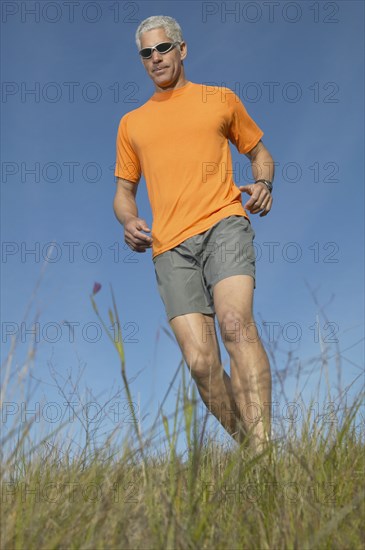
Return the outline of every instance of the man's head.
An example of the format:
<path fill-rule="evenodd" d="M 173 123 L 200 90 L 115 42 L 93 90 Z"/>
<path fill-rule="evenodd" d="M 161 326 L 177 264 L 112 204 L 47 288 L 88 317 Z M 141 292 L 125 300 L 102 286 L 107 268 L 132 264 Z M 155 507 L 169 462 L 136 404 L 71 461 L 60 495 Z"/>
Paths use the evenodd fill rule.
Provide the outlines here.
<path fill-rule="evenodd" d="M 147 54 L 151 54 L 150 58 L 141 56 L 142 62 L 148 74 L 153 81 L 157 90 L 161 90 L 173 87 L 179 82 L 183 82 L 185 77 L 184 72 L 183 61 L 186 57 L 187 53 L 187 48 L 182 36 L 181 28 L 175 19 L 168 16 L 152 16 L 141 22 L 136 32 L 136 42 L 139 51 L 152 48 L 152 51 L 141 52 Z M 153 47 L 163 44 L 165 45 L 159 49 L 168 49 L 167 53 L 160 52 Z M 166 44 L 171 43 L 171 50 Z"/>

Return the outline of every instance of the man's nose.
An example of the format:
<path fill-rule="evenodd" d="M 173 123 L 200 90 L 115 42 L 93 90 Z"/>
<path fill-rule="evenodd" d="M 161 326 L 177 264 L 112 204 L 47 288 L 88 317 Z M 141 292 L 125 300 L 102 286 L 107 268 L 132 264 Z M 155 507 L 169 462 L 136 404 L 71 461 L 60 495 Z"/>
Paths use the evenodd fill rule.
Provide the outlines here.
<path fill-rule="evenodd" d="M 155 63 L 161 60 L 162 56 L 157 50 L 152 50 L 152 61 Z"/>

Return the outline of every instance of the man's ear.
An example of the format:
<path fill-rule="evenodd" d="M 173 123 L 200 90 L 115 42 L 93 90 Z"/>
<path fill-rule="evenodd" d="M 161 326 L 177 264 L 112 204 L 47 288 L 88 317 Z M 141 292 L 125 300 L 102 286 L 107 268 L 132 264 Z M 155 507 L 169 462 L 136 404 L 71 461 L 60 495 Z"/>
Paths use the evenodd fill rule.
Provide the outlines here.
<path fill-rule="evenodd" d="M 180 48 L 181 60 L 184 60 L 187 56 L 187 45 L 184 41 L 180 43 Z"/>

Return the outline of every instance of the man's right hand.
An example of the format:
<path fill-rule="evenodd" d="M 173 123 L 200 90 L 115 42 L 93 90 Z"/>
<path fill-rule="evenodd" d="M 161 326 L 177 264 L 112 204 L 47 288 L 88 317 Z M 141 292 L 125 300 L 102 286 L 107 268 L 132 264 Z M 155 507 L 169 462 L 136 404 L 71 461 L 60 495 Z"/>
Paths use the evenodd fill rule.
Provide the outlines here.
<path fill-rule="evenodd" d="M 152 247 L 152 238 L 149 236 L 144 234 L 143 232 L 150 232 L 151 230 L 148 226 L 145 220 L 137 217 L 131 217 L 124 223 L 124 237 L 127 244 L 133 251 L 138 252 L 145 252 L 147 249 Z"/>

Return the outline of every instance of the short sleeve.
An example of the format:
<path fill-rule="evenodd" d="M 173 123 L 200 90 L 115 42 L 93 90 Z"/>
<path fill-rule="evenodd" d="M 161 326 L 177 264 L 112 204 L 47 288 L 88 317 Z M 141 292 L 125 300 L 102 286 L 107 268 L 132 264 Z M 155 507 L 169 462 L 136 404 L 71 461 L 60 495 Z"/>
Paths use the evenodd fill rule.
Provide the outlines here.
<path fill-rule="evenodd" d="M 245 154 L 255 147 L 264 134 L 260 128 L 250 116 L 240 99 L 232 90 L 226 89 L 227 93 L 225 95 L 229 109 L 228 139 L 234 144 L 240 153 Z"/>
<path fill-rule="evenodd" d="M 124 115 L 121 120 L 119 125 L 116 143 L 116 157 L 115 176 L 137 183 L 141 176 L 141 166 L 138 157 L 131 144 L 128 134 L 127 125 L 128 115 Z"/>

